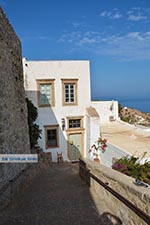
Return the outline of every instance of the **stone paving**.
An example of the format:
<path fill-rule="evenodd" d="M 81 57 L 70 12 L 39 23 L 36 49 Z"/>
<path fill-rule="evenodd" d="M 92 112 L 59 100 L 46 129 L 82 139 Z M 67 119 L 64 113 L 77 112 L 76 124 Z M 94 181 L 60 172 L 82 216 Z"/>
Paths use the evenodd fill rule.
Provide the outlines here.
<path fill-rule="evenodd" d="M 103 209 L 101 215 L 98 211 L 91 195 L 88 187 L 80 178 L 78 172 L 78 164 L 64 163 L 56 164 L 58 163 L 54 163 L 47 169 L 42 171 L 42 173 L 35 177 L 32 181 L 29 186 L 20 191 L 19 195 L 16 198 L 7 208 L 0 213 L 0 225 L 99 225 L 114 225 L 112 224 L 118 225 L 123 223 L 116 222 L 119 220 L 109 213 L 103 212 Z"/>

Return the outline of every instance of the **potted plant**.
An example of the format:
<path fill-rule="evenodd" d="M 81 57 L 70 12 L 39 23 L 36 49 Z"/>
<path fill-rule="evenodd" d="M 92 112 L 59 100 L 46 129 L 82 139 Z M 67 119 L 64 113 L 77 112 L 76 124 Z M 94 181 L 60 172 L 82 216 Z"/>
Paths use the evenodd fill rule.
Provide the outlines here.
<path fill-rule="evenodd" d="M 100 152 L 105 152 L 107 146 L 106 142 L 107 144 L 107 140 L 106 139 L 102 139 L 101 137 L 94 143 L 96 144 L 93 144 L 89 150 L 89 152 L 91 155 L 91 157 L 94 161 L 99 162 L 100 162 Z"/>

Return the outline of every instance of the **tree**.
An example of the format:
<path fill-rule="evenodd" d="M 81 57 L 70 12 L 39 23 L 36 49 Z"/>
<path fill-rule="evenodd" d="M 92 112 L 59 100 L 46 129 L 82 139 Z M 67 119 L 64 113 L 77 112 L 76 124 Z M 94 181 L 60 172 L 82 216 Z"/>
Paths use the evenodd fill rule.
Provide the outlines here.
<path fill-rule="evenodd" d="M 118 107 L 119 115 L 123 107 L 119 102 L 118 105 Z"/>
<path fill-rule="evenodd" d="M 30 148 L 34 148 L 37 143 L 38 143 L 38 139 L 41 138 L 40 133 L 41 135 L 41 130 L 39 129 L 39 125 L 36 124 L 35 121 L 36 120 L 38 115 L 37 108 L 33 105 L 32 101 L 27 98 L 26 97 L 27 106 L 28 114 L 28 118 L 29 132 L 30 144 Z"/>

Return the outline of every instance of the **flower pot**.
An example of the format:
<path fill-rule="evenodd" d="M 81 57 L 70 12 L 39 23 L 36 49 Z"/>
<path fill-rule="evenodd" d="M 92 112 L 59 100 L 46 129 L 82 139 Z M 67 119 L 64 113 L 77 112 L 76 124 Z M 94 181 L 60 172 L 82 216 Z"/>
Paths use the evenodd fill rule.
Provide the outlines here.
<path fill-rule="evenodd" d="M 96 162 L 100 162 L 99 158 L 94 158 L 95 163 Z"/>

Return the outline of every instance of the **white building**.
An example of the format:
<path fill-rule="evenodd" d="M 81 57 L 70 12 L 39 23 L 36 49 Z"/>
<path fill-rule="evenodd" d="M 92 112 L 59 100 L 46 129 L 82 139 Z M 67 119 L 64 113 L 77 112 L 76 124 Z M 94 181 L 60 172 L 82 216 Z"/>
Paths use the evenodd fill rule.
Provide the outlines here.
<path fill-rule="evenodd" d="M 40 146 L 44 152 L 51 152 L 53 161 L 57 161 L 57 153 L 63 153 L 63 159 L 71 161 L 76 160 L 81 156 L 88 157 L 88 151 L 91 145 L 97 140 L 100 135 L 100 116 L 102 122 L 102 115 L 95 110 L 100 107 L 95 107 L 95 103 L 91 102 L 90 70 L 89 61 L 28 61 L 23 58 L 24 77 L 25 89 L 28 97 L 38 109 L 38 116 L 37 123 L 42 131 L 42 138 L 38 140 Z"/>
<path fill-rule="evenodd" d="M 107 123 L 111 121 L 114 121 L 119 120 L 118 111 L 118 102 L 113 100 L 111 101 L 93 101 L 91 102 L 91 106 L 95 108 L 99 114 L 100 116 L 100 122 L 103 123 Z"/>

